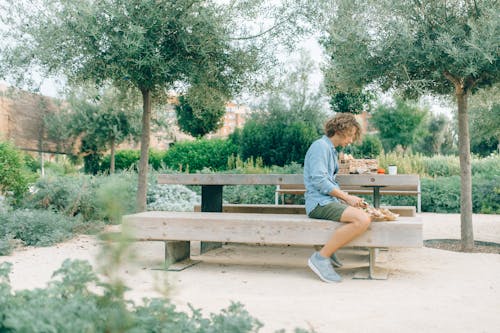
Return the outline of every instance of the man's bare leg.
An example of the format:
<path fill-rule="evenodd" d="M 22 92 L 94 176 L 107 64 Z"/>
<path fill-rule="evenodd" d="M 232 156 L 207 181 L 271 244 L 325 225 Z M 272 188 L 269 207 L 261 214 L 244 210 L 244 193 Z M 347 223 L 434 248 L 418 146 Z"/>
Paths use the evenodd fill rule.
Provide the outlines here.
<path fill-rule="evenodd" d="M 360 235 L 367 230 L 371 222 L 370 216 L 362 210 L 354 207 L 347 207 L 341 215 L 340 221 L 346 223 L 337 229 L 332 236 L 319 252 L 322 257 L 329 258 L 333 253 L 356 237 Z"/>

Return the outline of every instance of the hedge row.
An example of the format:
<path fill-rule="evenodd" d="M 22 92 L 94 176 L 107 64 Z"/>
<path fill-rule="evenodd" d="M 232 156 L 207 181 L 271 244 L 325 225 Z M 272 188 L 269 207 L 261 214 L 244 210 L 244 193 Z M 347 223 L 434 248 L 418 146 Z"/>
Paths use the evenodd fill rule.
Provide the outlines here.
<path fill-rule="evenodd" d="M 228 167 L 228 158 L 237 154 L 238 147 L 229 140 L 221 139 L 202 139 L 194 141 L 186 141 L 173 144 L 166 152 L 150 150 L 149 157 L 149 164 L 153 169 L 158 170 L 166 168 L 183 172 L 195 172 L 207 168 L 216 171 L 226 170 Z M 140 150 L 118 150 L 115 155 L 115 166 L 116 170 L 136 169 L 140 158 Z M 102 172 L 108 171 L 110 164 L 110 158 L 108 154 L 103 160 L 100 168 Z"/>
<path fill-rule="evenodd" d="M 461 185 L 459 176 L 450 176 L 452 177 L 421 178 L 421 203 L 423 212 L 448 213 L 460 213 L 460 197 Z M 500 176 L 491 176 L 477 175 L 472 177 L 472 193 L 473 213 L 494 214 L 500 214 Z M 416 197 L 404 196 L 382 196 L 382 204 L 393 205 L 416 205 Z"/>

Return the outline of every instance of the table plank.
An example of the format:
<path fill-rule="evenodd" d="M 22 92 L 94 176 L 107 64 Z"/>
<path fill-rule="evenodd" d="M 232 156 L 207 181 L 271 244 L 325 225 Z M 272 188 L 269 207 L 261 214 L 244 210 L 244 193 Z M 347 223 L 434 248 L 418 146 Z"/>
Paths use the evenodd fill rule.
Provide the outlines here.
<path fill-rule="evenodd" d="M 303 184 L 303 174 L 160 174 L 158 177 L 158 183 L 163 184 L 173 184 L 196 185 L 267 185 L 290 184 Z"/>
<path fill-rule="evenodd" d="M 205 185 L 275 185 L 298 184 L 303 184 L 303 174 L 160 174 L 158 177 L 158 183 L 163 184 Z M 389 186 L 393 187 L 402 186 L 407 186 L 410 184 L 419 184 L 419 175 L 408 175 L 404 174 L 398 175 L 389 175 L 369 174 L 353 175 L 337 175 L 337 181 L 342 186 Z"/>

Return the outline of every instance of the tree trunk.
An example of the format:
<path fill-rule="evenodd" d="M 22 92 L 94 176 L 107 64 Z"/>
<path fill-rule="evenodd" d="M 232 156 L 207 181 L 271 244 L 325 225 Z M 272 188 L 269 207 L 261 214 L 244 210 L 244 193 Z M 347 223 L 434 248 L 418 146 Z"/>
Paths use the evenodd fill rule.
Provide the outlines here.
<path fill-rule="evenodd" d="M 138 188 L 136 200 L 136 208 L 138 212 L 142 212 L 146 210 L 147 179 L 148 167 L 148 157 L 150 138 L 150 129 L 151 107 L 151 95 L 149 90 L 141 90 L 143 98 L 143 114 L 142 118 L 141 141 L 141 151 L 139 168 L 138 183 Z"/>
<path fill-rule="evenodd" d="M 471 166 L 470 144 L 469 127 L 467 108 L 468 91 L 461 85 L 456 86 L 456 94 L 458 109 L 458 125 L 459 147 L 461 178 L 461 228 L 462 250 L 465 251 L 471 251 L 474 245 L 473 229 L 472 224 L 472 189 Z"/>
<path fill-rule="evenodd" d="M 110 161 L 110 174 L 114 174 L 115 172 L 115 138 L 112 138 L 111 143 Z"/>

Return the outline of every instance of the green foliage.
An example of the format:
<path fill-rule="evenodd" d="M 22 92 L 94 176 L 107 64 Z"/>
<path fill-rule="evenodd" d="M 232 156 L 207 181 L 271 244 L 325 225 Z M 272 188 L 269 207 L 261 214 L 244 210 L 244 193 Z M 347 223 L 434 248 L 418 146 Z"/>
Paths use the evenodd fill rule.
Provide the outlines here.
<path fill-rule="evenodd" d="M 207 86 L 202 85 L 200 86 L 193 86 L 188 90 L 187 94 L 179 97 L 179 103 L 175 107 L 179 128 L 184 132 L 196 138 L 200 138 L 211 132 L 217 131 L 223 124 L 223 117 L 226 111 L 225 107 L 226 97 L 214 89 Z"/>
<path fill-rule="evenodd" d="M 415 105 L 397 98 L 394 106 L 382 104 L 378 106 L 371 119 L 376 128 L 378 128 L 380 137 L 386 151 L 390 151 L 394 149 L 399 145 L 405 150 L 411 145 L 414 144 L 416 132 L 421 123 L 426 115 L 426 111 L 419 108 Z"/>
<path fill-rule="evenodd" d="M 253 204 L 273 204 L 275 201 L 275 192 L 276 186 L 262 185 L 249 186 L 245 185 L 238 185 L 234 186 L 229 186 L 224 189 L 223 196 L 224 201 L 230 203 Z"/>
<path fill-rule="evenodd" d="M 119 0 L 103 1 L 42 0 L 36 10 L 31 10 L 31 4 L 12 0 L 7 0 L 0 13 L 3 23 L 9 27 L 2 37 L 15 43 L 0 54 L 0 77 L 8 75 L 21 81 L 34 66 L 44 75 L 56 74 L 65 76 L 71 83 L 91 82 L 100 86 L 107 82 L 120 87 L 132 87 L 143 96 L 143 120 L 141 130 L 144 134 L 141 144 L 142 156 L 146 156 L 150 144 L 145 139 L 150 134 L 151 98 L 152 93 L 166 91 L 176 86 L 203 85 L 209 86 L 225 96 L 231 96 L 240 90 L 247 82 L 251 82 L 249 74 L 258 70 L 259 48 L 249 42 L 236 42 L 230 35 L 239 25 L 231 22 L 236 16 L 231 13 L 233 7 L 212 2 L 193 2 L 189 0 L 171 1 L 123 1 Z M 139 172 L 137 198 L 141 211 L 146 207 L 147 160 L 142 160 Z M 101 147 L 97 144 L 87 142 L 88 152 L 97 152 Z M 94 159 L 87 158 L 85 162 L 90 164 L 87 170 L 94 171 L 97 163 Z"/>
<path fill-rule="evenodd" d="M 258 157 L 255 159 L 251 157 L 243 161 L 239 155 L 235 156 L 233 155 L 228 158 L 228 170 L 232 173 L 257 173 L 255 174 L 264 173 L 269 173 L 269 167 L 264 167 L 263 163 L 262 158 Z"/>
<path fill-rule="evenodd" d="M 137 170 L 140 157 L 140 150 L 125 149 L 127 150 L 120 150 L 116 151 L 115 156 L 115 168 L 117 171 L 122 170 Z M 154 170 L 158 170 L 164 167 L 163 160 L 167 152 L 150 149 L 149 152 L 149 164 Z M 104 173 L 108 172 L 110 167 L 110 155 L 106 155 L 102 160 L 100 164 L 100 171 Z"/>
<path fill-rule="evenodd" d="M 95 175 L 99 170 L 103 152 L 114 147 L 129 138 L 137 139 L 140 132 L 140 119 L 139 98 L 131 89 L 125 89 L 119 90 L 109 86 L 99 89 L 92 87 L 75 88 L 68 92 L 68 108 L 56 114 L 49 115 L 45 120 L 49 135 L 54 141 L 73 141 L 77 138 L 81 139 L 80 154 L 84 155 L 84 171 Z M 65 135 L 61 137 L 61 128 L 65 128 Z"/>
<path fill-rule="evenodd" d="M 226 309 L 217 314 L 211 314 L 209 318 L 204 318 L 199 309 L 191 309 L 191 314 L 178 311 L 175 306 L 166 299 L 144 299 L 142 306 L 124 299 L 123 293 L 117 291 L 117 285 L 101 282 L 88 262 L 79 260 L 65 260 L 60 269 L 53 273 L 54 278 L 45 289 L 24 290 L 13 292 L 8 277 L 11 267 L 10 263 L 0 263 L 0 303 L 4 306 L 0 307 L 0 330 L 7 332 L 131 332 L 170 332 L 203 333 L 217 332 L 226 333 L 237 333 L 258 332 L 263 325 L 248 313 L 240 303 L 233 303 Z M 93 285 L 97 285 L 102 289 L 98 292 L 94 291 Z"/>
<path fill-rule="evenodd" d="M 433 179 L 428 179 L 424 178 L 421 180 L 422 200 L 422 210 L 427 212 L 446 213 L 456 213 L 460 212 L 460 180 L 459 176 L 453 176 L 449 177 L 441 177 Z"/>
<path fill-rule="evenodd" d="M 500 71 L 498 53 L 498 37 L 500 26 L 498 18 L 499 4 L 495 1 L 472 2 L 463 0 L 451 3 L 435 0 L 416 5 L 414 1 L 386 0 L 378 1 L 339 1 L 336 14 L 331 16 L 327 37 L 322 40 L 330 61 L 328 69 L 338 86 L 358 88 L 374 83 L 384 89 L 399 88 L 414 96 L 430 90 L 438 94 L 453 94 L 453 84 L 449 81 L 450 76 L 465 82 L 469 90 L 471 85 L 478 87 L 497 82 L 500 77 Z"/>
<path fill-rule="evenodd" d="M 116 151 L 115 156 L 115 166 L 116 170 L 123 170 L 136 169 L 140 158 L 140 150 L 135 150 L 129 149 L 127 150 L 120 150 Z M 99 169 L 103 172 L 109 170 L 110 164 L 110 155 L 106 155 L 103 159 Z M 151 150 L 150 153 L 151 155 Z"/>
<path fill-rule="evenodd" d="M 2 242 L 3 254 L 7 254 L 12 249 L 11 245 L 13 240 L 18 241 L 25 245 L 42 246 L 49 246 L 67 239 L 73 236 L 73 228 L 78 224 L 77 220 L 57 213 L 45 210 L 30 210 L 24 209 L 22 210 L 15 210 L 7 212 L 0 211 L 0 239 Z"/>
<path fill-rule="evenodd" d="M 164 167 L 163 159 L 165 155 L 168 152 L 162 151 L 158 151 L 151 149 L 150 148 L 149 153 L 149 165 L 155 170 L 159 170 Z"/>
<path fill-rule="evenodd" d="M 413 146 L 412 144 L 412 151 L 421 153 L 427 156 L 431 156 L 440 154 L 446 151 L 447 148 L 443 146 L 449 143 L 447 141 L 452 141 L 451 137 L 451 125 L 449 119 L 443 115 L 435 115 L 431 113 L 422 123 L 419 131 L 417 131 L 417 137 Z"/>
<path fill-rule="evenodd" d="M 473 175 L 477 174 L 488 175 L 500 175 L 500 154 L 492 155 L 484 158 L 472 158 L 472 171 Z"/>
<path fill-rule="evenodd" d="M 12 196 L 17 201 L 22 197 L 27 190 L 30 178 L 24 168 L 24 155 L 11 144 L 7 142 L 0 142 L 0 194 L 6 194 Z"/>
<path fill-rule="evenodd" d="M 268 117 L 264 117 L 260 119 L 251 119 L 245 123 L 244 127 L 241 133 L 241 139 L 239 149 L 240 154 L 243 159 L 261 157 L 265 166 L 269 166 L 274 165 L 283 166 L 292 162 L 296 162 L 302 164 L 306 153 L 310 145 L 318 136 L 316 129 L 304 122 L 296 122 L 288 123 L 283 121 L 283 119 Z"/>
<path fill-rule="evenodd" d="M 48 209 L 70 216 L 74 216 L 81 212 L 82 199 L 92 186 L 89 178 L 82 176 L 48 176 L 37 180 L 33 187 L 33 191 L 25 199 L 24 206 L 36 209 Z"/>
<path fill-rule="evenodd" d="M 470 99 L 470 123 L 471 127 L 470 131 L 471 135 L 471 151 L 482 156 L 486 156 L 493 152 L 500 152 L 500 85 L 498 84 L 488 89 L 485 89 L 473 95 Z"/>
<path fill-rule="evenodd" d="M 375 98 L 374 94 L 367 91 L 351 89 L 346 91 L 339 87 L 335 83 L 335 79 L 329 75 L 336 75 L 327 69 L 326 71 L 325 86 L 326 84 L 327 93 L 330 97 L 330 104 L 332 111 L 342 113 L 348 113 L 359 114 L 365 111 L 370 111 L 370 104 Z"/>
<path fill-rule="evenodd" d="M 405 174 L 418 174 L 421 176 L 435 177 L 460 175 L 459 156 L 448 156 L 438 155 L 429 157 L 418 154 L 407 154 L 389 153 L 378 156 L 378 162 L 380 167 L 387 169 L 388 165 L 396 165 L 398 168 L 398 173 Z M 500 155 L 493 155 L 486 158 L 473 158 L 471 162 L 473 175 L 481 175 L 486 176 L 491 175 L 500 174 Z"/>
<path fill-rule="evenodd" d="M 147 206 L 148 210 L 157 211 L 193 211 L 194 205 L 201 203 L 201 197 L 193 191 L 182 185 L 171 185 L 155 184 L 148 189 L 147 200 Z"/>
<path fill-rule="evenodd" d="M 459 175 L 431 178 L 425 177 L 421 178 L 421 203 L 423 212 L 448 213 L 460 213 L 460 179 Z M 472 176 L 472 192 L 473 212 L 484 214 L 500 214 L 500 208 L 500 177 L 481 174 Z M 381 203 L 388 205 L 416 205 L 417 201 L 416 197 L 408 196 L 382 196 Z"/>
<path fill-rule="evenodd" d="M 488 176 L 473 176 L 472 179 L 473 186 L 472 193 L 473 208 L 473 212 L 479 213 L 490 214 L 500 214 L 500 177 L 498 171 L 496 174 Z"/>
<path fill-rule="evenodd" d="M 40 168 L 40 163 L 39 159 L 37 159 L 30 154 L 25 154 L 24 157 L 24 164 L 28 169 L 30 171 L 34 173 L 38 171 Z"/>
<path fill-rule="evenodd" d="M 335 14 L 330 17 L 328 35 L 323 42 L 329 60 L 329 71 L 335 74 L 336 84 L 349 88 L 356 88 L 360 89 L 372 84 L 386 91 L 397 88 L 404 96 L 416 97 L 429 92 L 437 94 L 454 94 L 458 112 L 458 136 L 460 152 L 466 162 L 461 165 L 463 209 L 461 213 L 462 248 L 471 250 L 473 245 L 472 213 L 470 209 L 472 198 L 470 179 L 471 173 L 469 144 L 470 140 L 468 126 L 467 97 L 474 91 L 498 83 L 500 79 L 500 61 L 498 45 L 498 37 L 500 33 L 500 21 L 498 16 L 500 5 L 499 1 L 472 1 L 466 0 L 448 1 L 434 0 L 417 2 L 410 0 L 367 0 L 338 1 Z M 392 126 L 397 127 L 399 122 L 393 122 Z M 404 148 L 406 143 L 400 142 Z"/>
<path fill-rule="evenodd" d="M 129 172 L 122 172 L 109 176 L 100 175 L 98 176 L 61 176 L 57 177 L 53 176 L 39 179 L 33 186 L 33 193 L 26 197 L 24 203 L 25 207 L 37 209 L 49 209 L 61 214 L 68 216 L 79 216 L 84 222 L 95 221 L 103 221 L 116 223 L 120 214 L 130 213 L 135 211 L 135 203 L 134 196 L 137 188 L 135 183 L 137 179 L 137 174 Z"/>
<path fill-rule="evenodd" d="M 113 224 L 117 224 L 121 223 L 121 217 L 126 214 L 136 212 L 136 203 L 134 199 L 137 189 L 134 174 L 118 173 L 120 174 L 114 174 L 107 177 L 100 177 L 100 181 L 96 193 L 96 207 L 98 212 L 98 216 Z"/>
<path fill-rule="evenodd" d="M 375 135 L 367 134 L 363 136 L 362 142 L 358 144 L 354 144 L 350 145 L 344 149 L 345 152 L 351 154 L 356 158 L 373 159 L 377 158 L 380 154 L 382 150 L 382 144 L 379 138 Z"/>
<path fill-rule="evenodd" d="M 323 127 L 329 111 L 325 105 L 324 89 L 321 85 L 317 90 L 312 89 L 311 75 L 316 69 L 316 65 L 305 50 L 300 50 L 300 58 L 292 62 L 293 67 L 288 69 L 273 81 L 276 87 L 263 97 L 256 109 L 265 111 L 267 114 L 263 118 L 274 118 L 278 121 L 282 121 L 284 126 L 297 122 L 303 122 L 317 129 L 318 134 L 323 132 Z"/>
<path fill-rule="evenodd" d="M 163 161 L 166 166 L 174 170 L 194 172 L 207 168 L 214 170 L 226 170 L 229 156 L 237 154 L 237 148 L 230 140 L 224 139 L 199 139 L 194 141 L 190 141 L 178 142 L 171 146 L 165 155 Z"/>
<path fill-rule="evenodd" d="M 226 186 L 223 193 L 223 198 L 225 202 L 232 203 L 261 204 L 275 204 L 275 192 L 276 186 L 262 185 L 250 186 L 239 185 L 235 186 Z M 292 163 L 282 167 L 278 166 L 266 167 L 262 166 L 261 162 L 254 162 L 252 158 L 244 162 L 237 158 L 236 161 L 236 169 L 227 170 L 231 173 L 265 173 L 286 174 L 303 173 L 303 167 L 297 163 Z M 295 204 L 304 204 L 304 196 L 299 196 L 292 195 L 287 196 L 287 200 Z"/>

